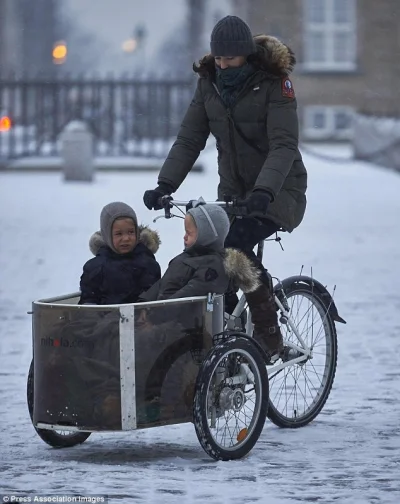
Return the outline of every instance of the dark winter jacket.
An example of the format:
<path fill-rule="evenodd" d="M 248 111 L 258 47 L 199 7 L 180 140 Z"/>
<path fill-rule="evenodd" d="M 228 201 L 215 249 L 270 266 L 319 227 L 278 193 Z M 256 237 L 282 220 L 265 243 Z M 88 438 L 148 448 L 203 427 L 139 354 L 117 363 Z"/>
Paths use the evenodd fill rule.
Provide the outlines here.
<path fill-rule="evenodd" d="M 155 284 L 152 288 L 141 296 L 141 300 L 146 301 L 151 301 L 167 299 L 174 299 L 186 297 L 203 296 L 210 293 L 222 294 L 226 292 L 229 282 L 223 266 L 223 253 L 211 250 L 201 249 L 194 247 L 185 251 L 171 260 L 165 273 L 160 281 Z"/>
<path fill-rule="evenodd" d="M 288 47 L 273 37 L 263 35 L 255 37 L 258 53 L 247 58 L 257 69 L 248 79 L 231 107 L 227 108 L 220 96 L 215 81 L 215 61 L 211 55 L 204 57 L 198 70 L 200 76 L 195 94 L 183 120 L 180 130 L 159 175 L 159 182 L 167 183 L 176 191 L 191 169 L 211 132 L 216 139 L 218 154 L 218 171 L 220 178 L 218 198 L 223 199 L 224 194 L 245 198 L 254 189 L 265 189 L 274 197 L 266 216 L 289 232 L 299 225 L 304 215 L 306 203 L 307 174 L 298 147 L 298 130 L 297 103 L 288 76 L 295 64 L 294 55 Z"/>
<path fill-rule="evenodd" d="M 81 296 L 79 304 L 89 303 L 102 305 L 107 304 L 120 304 L 137 302 L 140 294 L 148 289 L 161 278 L 160 267 L 153 254 L 158 250 L 160 241 L 157 233 L 145 227 L 139 227 L 139 242 L 131 253 L 125 254 L 117 254 L 104 244 L 100 232 L 96 232 L 91 238 L 89 244 L 91 251 L 96 257 L 88 261 L 84 266 L 80 284 Z"/>
<path fill-rule="evenodd" d="M 210 293 L 225 294 L 231 281 L 244 292 L 250 292 L 256 289 L 259 285 L 260 272 L 251 262 L 245 254 L 236 249 L 226 249 L 218 252 L 194 247 L 172 259 L 166 271 L 161 280 L 154 284 L 152 288 L 140 296 L 141 302 L 199 296 L 204 296 Z"/>

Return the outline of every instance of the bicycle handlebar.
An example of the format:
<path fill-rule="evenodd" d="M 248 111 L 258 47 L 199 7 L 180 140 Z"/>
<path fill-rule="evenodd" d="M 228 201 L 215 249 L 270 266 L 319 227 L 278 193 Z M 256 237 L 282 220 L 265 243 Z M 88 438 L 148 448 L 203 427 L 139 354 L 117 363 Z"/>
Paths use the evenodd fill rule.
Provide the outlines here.
<path fill-rule="evenodd" d="M 237 199 L 233 198 L 234 199 L 228 199 L 225 201 L 202 201 L 203 204 L 211 204 L 218 205 L 226 208 L 226 210 L 229 209 L 229 213 L 235 215 L 239 217 L 247 215 L 245 204 L 241 201 Z M 158 205 L 164 209 L 164 216 L 167 220 L 175 216 L 171 212 L 171 208 L 176 207 L 185 207 L 192 202 L 195 202 L 199 200 L 194 200 L 184 201 L 174 200 L 171 195 L 166 195 L 161 197 L 158 201 Z M 156 220 L 163 216 L 160 216 L 154 220 Z"/>
<path fill-rule="evenodd" d="M 233 206 L 233 204 L 232 202 L 228 203 L 224 201 L 204 201 L 203 204 L 212 204 L 222 206 L 226 205 L 227 206 Z M 185 207 L 192 201 L 196 201 L 198 200 L 180 201 L 172 199 L 169 201 L 173 201 L 173 206 L 179 206 L 177 207 L 185 206 Z M 165 198 L 165 197 L 166 196 L 162 197 Z"/>
<path fill-rule="evenodd" d="M 229 210 L 229 214 L 239 218 L 250 215 L 244 202 L 235 198 L 229 199 L 225 201 L 203 201 L 202 204 L 212 204 L 222 206 Z M 169 219 L 175 216 L 171 212 L 171 208 L 186 206 L 192 201 L 199 201 L 197 200 L 182 201 L 174 200 L 171 195 L 166 195 L 158 199 L 158 205 L 164 208 L 164 215 L 156 217 L 153 221 L 154 222 L 163 217 Z M 257 255 L 260 259 L 262 258 L 263 248 L 263 239 L 259 244 Z M 281 243 L 281 239 L 276 232 L 276 236 L 273 240 L 278 242 L 282 250 L 284 250 Z M 284 231 L 284 229 L 280 229 L 277 231 Z M 266 240 L 272 240 L 270 237 Z"/>

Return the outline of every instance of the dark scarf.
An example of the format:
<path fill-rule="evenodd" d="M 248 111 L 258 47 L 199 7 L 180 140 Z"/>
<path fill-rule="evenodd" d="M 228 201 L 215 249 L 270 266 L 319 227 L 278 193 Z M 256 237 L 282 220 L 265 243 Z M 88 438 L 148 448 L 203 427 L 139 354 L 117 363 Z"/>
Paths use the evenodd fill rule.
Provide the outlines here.
<path fill-rule="evenodd" d="M 222 99 L 226 106 L 230 107 L 233 103 L 249 77 L 255 72 L 255 68 L 250 63 L 246 63 L 239 67 L 229 67 L 225 69 L 222 69 L 216 65 L 216 84 Z"/>

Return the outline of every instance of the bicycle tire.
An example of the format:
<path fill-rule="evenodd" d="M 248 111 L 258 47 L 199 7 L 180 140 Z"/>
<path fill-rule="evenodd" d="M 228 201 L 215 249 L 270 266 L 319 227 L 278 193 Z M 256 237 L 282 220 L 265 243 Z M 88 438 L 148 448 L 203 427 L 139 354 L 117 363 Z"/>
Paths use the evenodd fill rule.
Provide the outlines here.
<path fill-rule="evenodd" d="M 298 330 L 305 341 L 313 351 L 313 358 L 301 364 L 295 364 L 269 376 L 270 395 L 269 399 L 268 418 L 276 425 L 283 428 L 298 428 L 306 425 L 315 419 L 322 409 L 328 398 L 332 388 L 336 372 L 338 351 L 337 334 L 335 325 L 326 302 L 311 286 L 303 283 L 294 282 L 285 288 L 283 297 L 278 291 L 278 297 L 282 296 L 281 301 L 288 303 L 292 320 L 296 323 L 296 317 L 293 311 L 295 297 L 303 297 L 311 303 L 311 310 L 316 310 L 322 323 L 325 342 L 325 359 L 315 351 L 315 342 L 318 342 L 318 332 L 313 342 L 314 334 L 305 334 L 300 325 L 304 317 L 299 321 Z M 323 372 L 318 388 L 311 383 L 307 382 L 305 376 L 307 369 L 311 369 L 313 375 L 318 376 L 319 366 Z M 281 324 L 281 328 L 284 339 L 290 339 L 297 342 L 295 335 L 290 338 L 288 325 Z M 298 402 L 299 395 L 303 397 L 307 407 L 300 409 Z M 302 388 L 298 387 L 297 379 L 301 374 L 305 378 L 302 384 Z M 317 391 L 309 405 L 306 399 L 307 395 L 312 395 L 313 390 Z M 323 364 L 312 363 L 317 355 Z M 286 388 L 288 384 L 290 390 L 290 381 L 294 382 L 288 395 Z M 314 333 L 314 321 L 312 323 L 310 332 Z M 296 306 L 302 305 L 297 302 Z"/>
<path fill-rule="evenodd" d="M 58 434 L 56 431 L 38 428 L 33 425 L 34 390 L 34 364 L 32 359 L 29 370 L 27 382 L 27 401 L 29 414 L 33 427 L 40 438 L 49 445 L 55 448 L 63 448 L 72 447 L 82 443 L 87 440 L 91 433 L 89 432 L 76 432 L 65 434 Z"/>
<path fill-rule="evenodd" d="M 217 460 L 232 460 L 244 457 L 255 445 L 264 427 L 268 406 L 268 376 L 262 355 L 251 340 L 235 336 L 218 344 L 212 348 L 204 361 L 197 377 L 193 409 L 193 421 L 198 439 L 205 452 L 211 457 Z M 218 387 L 215 383 L 215 378 L 222 368 L 229 370 L 229 362 L 236 363 L 246 361 L 254 381 L 254 385 L 249 381 L 249 385 L 243 385 L 243 392 L 238 391 L 241 385 L 234 386 L 230 380 L 235 375 L 235 371 L 231 371 L 231 376 L 219 382 Z M 232 446 L 224 446 L 214 435 L 215 428 L 209 425 L 209 421 L 212 416 L 211 409 L 211 402 L 215 401 L 218 406 L 217 420 L 225 421 L 225 426 L 221 428 L 221 432 L 231 437 Z M 246 402 L 252 403 L 252 398 L 247 399 L 245 393 L 255 394 L 254 407 L 255 413 L 249 422 L 248 428 L 245 422 L 250 419 L 246 410 Z M 222 398 L 224 394 L 231 394 L 231 403 L 227 407 L 222 406 Z M 234 400 L 236 393 L 239 401 Z M 230 421 L 233 427 L 228 426 Z M 250 390 L 245 388 L 250 386 Z"/>

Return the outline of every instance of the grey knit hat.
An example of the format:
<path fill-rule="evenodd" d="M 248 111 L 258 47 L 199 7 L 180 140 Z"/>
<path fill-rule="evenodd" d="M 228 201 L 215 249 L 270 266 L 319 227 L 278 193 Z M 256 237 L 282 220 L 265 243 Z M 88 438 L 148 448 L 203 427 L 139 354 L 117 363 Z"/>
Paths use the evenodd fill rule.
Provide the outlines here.
<path fill-rule="evenodd" d="M 224 247 L 224 243 L 230 227 L 229 219 L 224 209 L 217 205 L 211 204 L 202 204 L 200 198 L 187 213 L 192 216 L 196 226 L 198 235 L 194 245 L 206 247 L 219 251 Z"/>
<path fill-rule="evenodd" d="M 112 231 L 112 227 L 115 220 L 119 218 L 131 218 L 134 222 L 137 231 L 138 226 L 136 213 L 134 211 L 130 206 L 122 202 L 113 202 L 108 204 L 102 209 L 100 217 L 100 228 L 102 237 L 106 245 L 111 248 L 114 252 L 118 252 L 113 248 Z"/>
<path fill-rule="evenodd" d="M 218 21 L 212 31 L 210 44 L 212 56 L 247 56 L 256 52 L 256 47 L 250 28 L 243 20 L 236 16 L 227 16 Z"/>

